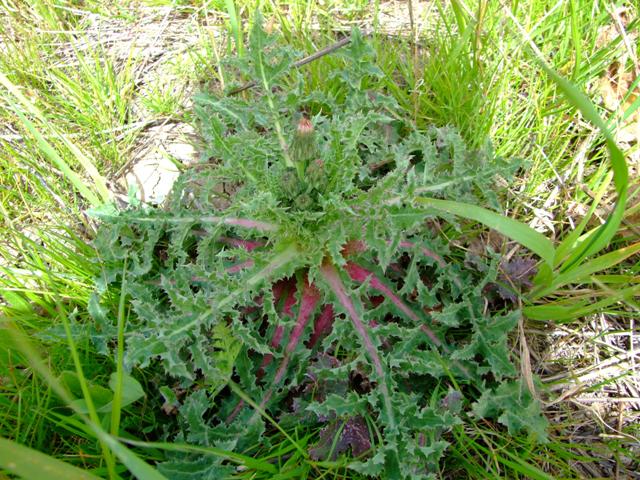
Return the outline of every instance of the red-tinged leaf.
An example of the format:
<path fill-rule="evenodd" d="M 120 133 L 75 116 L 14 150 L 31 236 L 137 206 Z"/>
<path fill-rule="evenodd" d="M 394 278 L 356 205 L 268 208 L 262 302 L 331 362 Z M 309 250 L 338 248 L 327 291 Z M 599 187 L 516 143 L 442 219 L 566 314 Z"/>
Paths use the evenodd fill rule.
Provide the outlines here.
<path fill-rule="evenodd" d="M 296 290 L 295 278 L 287 278 L 278 282 L 271 288 L 274 296 L 274 302 L 277 306 L 283 296 L 286 295 L 281 313 L 284 316 L 294 317 L 294 314 L 292 309 L 296 302 L 295 296 Z M 275 348 L 279 346 L 284 332 L 284 329 L 282 325 L 277 325 L 274 330 L 270 343 L 271 347 Z M 274 356 L 270 354 L 266 354 L 257 373 L 257 377 L 260 378 L 264 375 L 264 370 L 271 362 Z"/>
<path fill-rule="evenodd" d="M 391 400 L 388 388 L 386 384 L 386 377 L 382 362 L 379 356 L 376 348 L 359 314 L 353 301 L 347 292 L 335 266 L 325 259 L 320 269 L 322 275 L 329 286 L 333 291 L 350 319 L 356 330 L 380 380 L 380 387 L 384 399 L 386 412 L 389 424 L 395 431 L 395 423 Z"/>
<path fill-rule="evenodd" d="M 294 317 L 293 308 L 296 302 L 295 294 L 297 290 L 296 285 L 295 278 L 291 277 L 280 280 L 273 285 L 272 289 L 275 305 L 279 304 L 284 295 L 284 302 L 281 313 L 284 316 Z M 284 333 L 284 329 L 282 325 L 277 325 L 274 330 L 270 343 L 271 347 L 275 348 L 279 346 Z M 273 355 L 266 353 L 255 376 L 259 379 L 264 376 L 264 370 L 273 360 Z M 277 384 L 286 371 L 288 363 L 288 358 L 286 355 L 277 373 L 274 384 Z M 241 400 L 226 420 L 227 424 L 233 421 L 244 405 L 244 402 Z M 271 388 L 265 396 L 262 402 L 263 407 L 267 403 L 273 393 Z M 303 301 L 304 299 L 304 290 L 303 292 Z"/>
<path fill-rule="evenodd" d="M 341 420 L 337 420 L 331 423 L 321 430 L 319 441 L 309 452 L 312 459 L 334 461 L 342 454 L 351 449 L 351 453 L 354 457 L 358 457 L 371 449 L 370 437 L 370 433 L 366 423 L 362 416 L 350 417 L 346 422 Z"/>
<path fill-rule="evenodd" d="M 271 347 L 276 347 L 280 344 L 284 331 L 284 330 L 283 326 L 279 325 L 278 325 L 275 329 L 270 343 Z"/>
<path fill-rule="evenodd" d="M 296 302 L 295 295 L 297 290 L 296 287 L 296 283 L 294 278 L 288 278 L 276 282 L 272 288 L 274 299 L 274 304 L 278 305 L 283 297 L 285 298 L 282 310 L 282 314 L 291 317 L 295 316 L 292 309 Z"/>
<path fill-rule="evenodd" d="M 290 285 L 292 286 L 287 290 L 282 312 L 284 316 L 285 315 L 290 317 L 294 317 L 293 307 L 295 306 L 296 300 L 295 296 L 297 289 L 294 281 L 292 280 Z"/>
<path fill-rule="evenodd" d="M 230 225 L 237 226 L 245 228 L 254 229 L 262 231 L 277 231 L 279 227 L 277 225 L 265 222 L 254 220 L 238 218 L 224 218 L 219 220 L 223 223 Z M 211 219 L 215 219 L 218 217 L 205 217 Z"/>
<path fill-rule="evenodd" d="M 345 267 L 351 278 L 356 281 L 362 283 L 369 279 L 369 286 L 380 292 L 396 305 L 400 310 L 412 320 L 419 324 L 422 332 L 429 337 L 433 344 L 448 351 L 447 347 L 436 335 L 431 328 L 426 325 L 411 308 L 406 305 L 399 297 L 372 272 L 352 262 L 348 262 Z M 454 363 L 467 378 L 471 378 L 471 375 L 467 368 L 463 366 L 460 362 L 454 361 Z"/>
<path fill-rule="evenodd" d="M 235 247 L 243 248 L 248 251 L 252 251 L 259 247 L 264 246 L 266 242 L 260 241 L 255 241 L 235 238 L 227 237 L 222 237 L 218 239 L 220 243 L 223 243 Z"/>
<path fill-rule="evenodd" d="M 307 346 L 312 349 L 319 340 L 330 331 L 335 317 L 335 313 L 331 304 L 327 304 L 322 307 L 320 315 L 315 319 L 313 332 Z"/>
<path fill-rule="evenodd" d="M 362 240 L 351 240 L 344 245 L 341 252 L 344 257 L 347 257 L 359 253 L 365 252 L 367 249 L 366 243 Z"/>
<path fill-rule="evenodd" d="M 261 407 L 264 407 L 271 397 L 275 386 L 279 384 L 287 370 L 290 358 L 290 354 L 295 350 L 310 319 L 320 299 L 320 293 L 314 285 L 309 283 L 308 279 L 305 275 L 303 282 L 303 290 L 295 326 L 290 336 L 285 350 L 285 354 L 274 378 L 273 385 L 266 393 L 261 403 Z"/>
<path fill-rule="evenodd" d="M 282 296 L 284 291 L 284 286 L 287 279 L 283 279 L 278 281 L 273 284 L 272 289 L 272 293 L 274 297 L 274 304 L 277 304 Z"/>
<path fill-rule="evenodd" d="M 301 338 L 305 328 L 309 321 L 320 299 L 320 293 L 314 284 L 310 284 L 305 276 L 299 311 L 295 326 L 289 338 L 285 351 L 285 356 L 278 370 L 274 379 L 274 384 L 278 384 L 286 371 L 290 354 L 294 351 Z"/>
<path fill-rule="evenodd" d="M 274 329 L 274 332 L 272 338 L 269 345 L 273 348 L 277 348 L 281 341 L 284 331 L 283 326 L 279 325 Z M 257 378 L 261 379 L 264 375 L 264 369 L 270 364 L 273 359 L 273 354 L 265 354 L 263 358 L 262 362 L 256 374 Z"/>
<path fill-rule="evenodd" d="M 236 273 L 246 268 L 249 268 L 255 265 L 253 260 L 248 260 L 231 266 L 226 269 L 227 273 Z"/>
<path fill-rule="evenodd" d="M 229 415 L 225 421 L 227 425 L 231 424 L 240 412 L 244 406 L 245 405 L 244 400 L 241 399 L 233 410 Z"/>
<path fill-rule="evenodd" d="M 413 310 L 404 303 L 400 297 L 396 294 L 372 272 L 359 265 L 349 261 L 344 267 L 352 280 L 362 283 L 368 280 L 371 288 L 380 292 L 392 302 L 402 312 L 410 319 L 420 325 L 421 329 L 433 341 L 435 345 L 440 346 L 442 343 L 435 334 Z"/>
<path fill-rule="evenodd" d="M 385 296 L 393 303 L 410 319 L 418 323 L 420 322 L 420 318 L 386 285 L 372 272 L 359 265 L 349 261 L 345 266 L 345 269 L 351 278 L 351 279 L 360 283 L 363 283 L 368 280 L 371 288 L 380 292 Z"/>
<path fill-rule="evenodd" d="M 379 307 L 378 306 L 382 303 L 383 303 L 385 298 L 384 295 L 378 295 L 374 296 L 370 296 L 369 299 L 373 308 Z"/>
<path fill-rule="evenodd" d="M 346 311 L 360 336 L 369 355 L 374 364 L 377 374 L 381 377 L 385 376 L 382 365 L 376 349 L 367 332 L 363 322 L 360 317 L 352 300 L 348 294 L 342 282 L 336 269 L 332 264 L 325 262 L 321 268 L 321 273 L 338 298 L 338 300 Z"/>
<path fill-rule="evenodd" d="M 447 264 L 442 257 L 431 250 L 424 247 L 420 247 L 420 251 L 426 256 L 433 259 L 437 262 L 439 266 L 443 267 Z M 402 241 L 399 245 L 400 248 L 414 248 L 416 244 L 412 242 L 408 241 Z"/>
<path fill-rule="evenodd" d="M 320 293 L 314 284 L 310 284 L 307 278 L 305 278 L 299 312 L 297 321 L 288 343 L 286 350 L 287 353 L 291 353 L 299 342 L 302 334 L 308 322 L 320 299 Z"/>
<path fill-rule="evenodd" d="M 342 250 L 343 257 L 346 257 L 367 251 L 369 249 L 363 240 L 351 240 L 345 244 Z M 438 263 L 439 266 L 443 267 L 447 264 L 442 257 L 433 251 L 425 247 L 420 247 L 420 251 L 426 256 L 431 258 Z M 410 249 L 416 246 L 415 242 L 405 241 L 399 242 L 399 247 L 405 249 Z"/>
<path fill-rule="evenodd" d="M 340 449 L 346 449 L 347 447 L 351 447 L 353 457 L 359 457 L 369 450 L 371 449 L 370 434 L 367 425 L 363 417 L 358 416 L 349 419 L 344 426 L 340 440 L 337 446 Z"/>

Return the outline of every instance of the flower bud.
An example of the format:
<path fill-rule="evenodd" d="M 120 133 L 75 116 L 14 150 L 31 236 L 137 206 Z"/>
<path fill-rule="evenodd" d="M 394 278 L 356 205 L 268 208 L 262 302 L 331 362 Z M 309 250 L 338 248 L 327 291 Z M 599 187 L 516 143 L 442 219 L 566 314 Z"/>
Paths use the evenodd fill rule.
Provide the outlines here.
<path fill-rule="evenodd" d="M 299 194 L 301 190 L 301 183 L 299 178 L 295 169 L 289 168 L 283 172 L 280 181 L 281 186 L 285 196 L 291 199 L 295 198 Z"/>
<path fill-rule="evenodd" d="M 305 137 L 313 134 L 314 130 L 312 122 L 306 117 L 302 117 L 298 123 L 297 130 L 297 135 L 300 136 Z"/>
<path fill-rule="evenodd" d="M 326 175 L 324 166 L 324 162 L 320 159 L 316 159 L 309 164 L 306 170 L 305 179 L 309 185 L 313 186 L 316 190 L 320 190 L 324 184 L 326 179 Z"/>
<path fill-rule="evenodd" d="M 314 203 L 313 198 L 307 194 L 303 193 L 296 198 L 295 203 L 296 207 L 301 210 L 305 210 L 310 208 Z"/>
<path fill-rule="evenodd" d="M 290 149 L 291 158 L 293 162 L 300 162 L 305 164 L 315 155 L 315 141 L 314 128 L 312 123 L 307 117 L 302 117 L 298 123 Z"/>

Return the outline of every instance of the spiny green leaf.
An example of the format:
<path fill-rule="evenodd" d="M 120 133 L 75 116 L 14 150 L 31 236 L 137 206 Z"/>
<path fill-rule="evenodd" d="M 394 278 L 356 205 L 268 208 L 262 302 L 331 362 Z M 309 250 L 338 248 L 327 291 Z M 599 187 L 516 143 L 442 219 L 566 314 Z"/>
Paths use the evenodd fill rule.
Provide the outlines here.
<path fill-rule="evenodd" d="M 532 435 L 539 441 L 547 441 L 547 421 L 541 413 L 539 404 L 534 398 L 523 381 L 517 382 L 504 382 L 494 390 L 486 390 L 473 406 L 474 413 L 481 418 L 496 418 L 499 422 L 507 427 L 510 433 L 516 434 L 524 430 Z"/>

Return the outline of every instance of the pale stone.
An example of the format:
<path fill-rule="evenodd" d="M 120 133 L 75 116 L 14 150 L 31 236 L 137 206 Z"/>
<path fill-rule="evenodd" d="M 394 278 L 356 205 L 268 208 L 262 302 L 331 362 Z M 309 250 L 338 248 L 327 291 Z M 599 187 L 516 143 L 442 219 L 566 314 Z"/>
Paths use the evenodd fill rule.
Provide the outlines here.
<path fill-rule="evenodd" d="M 125 175 L 126 183 L 129 190 L 133 187 L 136 191 L 136 197 L 142 202 L 154 204 L 161 204 L 167 197 L 180 174 L 179 165 L 187 166 L 197 161 L 197 152 L 194 146 L 188 142 L 188 136 L 193 135 L 193 128 L 185 124 L 167 124 L 151 128 L 146 132 L 147 142 L 144 148 L 136 154 L 135 159 Z"/>

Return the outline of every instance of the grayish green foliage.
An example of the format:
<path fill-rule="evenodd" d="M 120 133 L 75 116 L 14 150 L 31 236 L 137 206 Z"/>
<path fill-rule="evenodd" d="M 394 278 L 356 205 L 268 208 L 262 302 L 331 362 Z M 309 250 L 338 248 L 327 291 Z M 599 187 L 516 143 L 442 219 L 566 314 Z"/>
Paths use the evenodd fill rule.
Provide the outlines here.
<path fill-rule="evenodd" d="M 166 383 L 160 390 L 169 403 L 181 402 L 173 439 L 240 452 L 258 442 L 269 445 L 266 420 L 225 388 L 230 379 L 282 424 L 324 429 L 313 451 L 315 456 L 360 454 L 351 466 L 362 473 L 390 478 L 431 478 L 448 444 L 446 433 L 462 422 L 471 404 L 476 415 L 496 418 L 512 431 L 528 430 L 544 439 L 544 421 L 534 399 L 512 385 L 518 373 L 510 358 L 506 339 L 520 317 L 518 311 L 504 311 L 504 304 L 491 303 L 487 309 L 486 286 L 497 279 L 496 264 L 482 272 L 465 266 L 424 222 L 431 217 L 413 201 L 418 194 L 500 207 L 492 189 L 498 175 L 508 178 L 518 165 L 495 158 L 489 147 L 472 152 L 450 128 L 419 131 L 403 119 L 394 100 L 377 89 L 381 72 L 374 64 L 372 50 L 356 30 L 349 47 L 341 51 L 345 67 L 329 73 L 326 91 L 306 92 L 303 74 L 290 72 L 298 53 L 279 46 L 276 37 L 264 33 L 257 18 L 246 54 L 233 63 L 241 74 L 269 87 L 240 98 L 200 94 L 196 99 L 196 112 L 206 145 L 201 164 L 181 176 L 164 209 L 134 208 L 116 214 L 102 213 L 104 224 L 95 242 L 105 267 L 97 283 L 100 296 L 120 287 L 123 261 L 129 265 L 126 286 L 132 312 L 126 328 L 126 368 L 159 366 Z M 161 467 L 164 474 L 175 479 L 220 478 L 233 470 L 219 458 L 183 455 L 168 459 Z M 287 167 L 275 120 L 287 145 L 292 145 L 296 125 L 303 114 L 312 120 L 318 162 L 306 162 L 301 175 Z M 114 330 L 109 316 L 95 300 L 90 304 L 96 323 L 95 339 L 104 351 Z M 335 312 L 333 324 L 319 333 L 317 344 L 310 342 L 327 305 Z M 326 265 L 335 266 L 346 289 L 347 301 L 327 279 Z M 182 400 L 173 394 L 172 387 L 187 392 Z"/>

